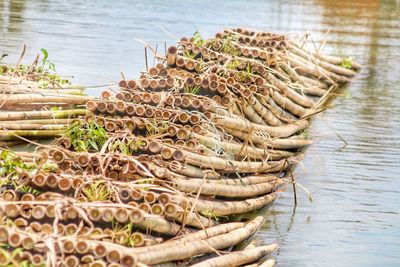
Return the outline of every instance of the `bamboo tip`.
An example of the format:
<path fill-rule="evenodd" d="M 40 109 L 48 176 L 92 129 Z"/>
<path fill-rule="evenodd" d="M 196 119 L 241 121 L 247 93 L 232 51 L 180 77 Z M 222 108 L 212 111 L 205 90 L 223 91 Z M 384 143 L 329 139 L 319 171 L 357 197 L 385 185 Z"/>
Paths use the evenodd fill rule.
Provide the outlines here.
<path fill-rule="evenodd" d="M 168 49 L 168 54 L 176 54 L 177 52 L 177 48 L 174 46 L 170 46 Z"/>
<path fill-rule="evenodd" d="M 183 151 L 179 150 L 176 150 L 174 151 L 172 157 L 173 155 L 174 160 L 181 161 L 181 162 L 184 161 L 185 157 Z"/>

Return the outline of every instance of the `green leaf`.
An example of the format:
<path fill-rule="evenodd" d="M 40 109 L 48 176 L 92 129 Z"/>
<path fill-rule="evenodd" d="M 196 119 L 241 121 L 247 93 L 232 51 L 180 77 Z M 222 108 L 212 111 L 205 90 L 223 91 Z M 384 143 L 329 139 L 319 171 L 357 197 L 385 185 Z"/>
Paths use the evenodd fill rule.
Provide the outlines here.
<path fill-rule="evenodd" d="M 9 151 L 7 150 L 3 150 L 1 153 L 1 159 L 5 161 L 6 160 L 7 160 L 9 153 Z"/>
<path fill-rule="evenodd" d="M 200 31 L 195 31 L 193 35 L 194 43 L 196 45 L 200 47 L 204 45 L 205 44 L 205 40 L 204 40 L 199 32 Z"/>
<path fill-rule="evenodd" d="M 49 70 L 51 70 L 56 71 L 55 66 L 55 64 L 53 63 L 49 63 Z"/>
<path fill-rule="evenodd" d="M 88 142 L 95 150 L 99 150 L 98 146 L 94 140 L 88 140 Z"/>
<path fill-rule="evenodd" d="M 48 53 L 46 49 L 42 48 L 40 50 L 43 56 L 43 62 L 47 62 L 46 61 L 48 57 Z"/>
<path fill-rule="evenodd" d="M 353 58 L 351 57 L 345 57 L 347 58 L 343 58 L 342 63 L 341 62 L 340 66 L 347 69 L 352 69 L 352 62 Z"/>

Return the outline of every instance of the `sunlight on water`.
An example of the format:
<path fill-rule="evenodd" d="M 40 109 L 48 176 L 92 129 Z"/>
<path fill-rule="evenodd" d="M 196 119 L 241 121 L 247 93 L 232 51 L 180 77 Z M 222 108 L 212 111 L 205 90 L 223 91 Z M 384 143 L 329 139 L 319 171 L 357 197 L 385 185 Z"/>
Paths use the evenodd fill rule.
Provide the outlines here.
<path fill-rule="evenodd" d="M 163 52 L 165 43 L 172 44 L 176 42 L 175 36 L 191 35 L 197 29 L 206 37 L 224 28 L 241 26 L 265 30 L 295 33 L 313 32 L 314 40 L 321 40 L 329 29 L 329 38 L 325 50 L 343 56 L 352 56 L 365 66 L 359 76 L 330 103 L 330 108 L 315 118 L 310 132 L 317 142 L 308 149 L 304 162 L 296 168 L 297 181 L 311 192 L 313 202 L 309 202 L 306 193 L 298 187 L 299 205 L 294 210 L 292 189 L 288 189 L 272 207 L 267 210 L 268 222 L 258 234 L 256 239 L 261 243 L 280 242 L 280 249 L 277 258 L 281 266 L 393 266 L 400 265 L 400 93 L 400 1 L 388 1 L 305 0 L 297 1 L 246 1 L 242 0 L 224 1 L 207 0 L 203 1 L 127 1 L 42 1 L 36 0 L 24 1 L 0 0 L 0 54 L 9 53 L 9 62 L 16 62 L 23 44 L 29 45 L 26 59 L 32 60 L 41 47 L 46 48 L 58 71 L 66 75 L 74 75 L 76 83 L 90 85 L 103 84 L 119 80 L 122 71 L 127 78 L 137 76 L 144 67 L 144 49 L 140 39 L 154 46 L 158 43 L 158 51 Z M 89 91 L 94 94 L 98 93 L 97 89 Z M 348 142 L 347 147 L 341 138 Z"/>

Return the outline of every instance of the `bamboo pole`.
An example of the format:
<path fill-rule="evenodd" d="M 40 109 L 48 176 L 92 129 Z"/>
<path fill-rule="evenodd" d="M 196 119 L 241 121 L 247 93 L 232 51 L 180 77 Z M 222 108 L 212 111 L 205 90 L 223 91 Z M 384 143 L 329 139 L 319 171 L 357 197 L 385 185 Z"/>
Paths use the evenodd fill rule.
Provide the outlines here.
<path fill-rule="evenodd" d="M 261 131 L 267 133 L 271 137 L 288 137 L 304 129 L 308 126 L 308 122 L 305 120 L 301 120 L 291 123 L 293 124 L 288 124 L 281 126 L 270 126 L 255 124 L 247 121 L 243 119 L 234 119 L 226 117 L 215 115 L 211 115 L 211 120 L 218 125 L 225 128 L 235 129 L 241 131 L 248 132 L 251 130 L 257 131 Z"/>
<path fill-rule="evenodd" d="M 206 267 L 225 266 L 229 266 L 233 267 L 237 266 L 241 266 L 248 263 L 254 262 L 265 256 L 270 254 L 277 249 L 276 243 L 271 245 L 263 246 L 255 248 L 237 252 L 230 253 L 222 256 L 212 258 L 193 265 L 191 267 L 198 267 L 202 266 Z"/>
<path fill-rule="evenodd" d="M 45 124 L 47 125 L 41 124 L 29 124 L 27 123 L 23 124 L 9 123 L 0 123 L 0 129 L 5 130 L 60 130 L 64 129 L 69 125 L 53 125 Z"/>
<path fill-rule="evenodd" d="M 151 265 L 165 262 L 181 260 L 189 258 L 195 255 L 207 254 L 219 249 L 221 249 L 233 246 L 248 238 L 256 232 L 263 222 L 263 218 L 260 216 L 251 221 L 242 228 L 235 229 L 227 233 L 201 240 L 188 242 L 184 242 L 181 244 L 173 246 L 163 247 L 162 251 L 156 249 L 142 253 L 135 253 L 133 250 L 133 255 L 137 256 L 138 261 L 147 264 Z"/>
<path fill-rule="evenodd" d="M 82 96 L 78 96 L 66 94 L 62 95 L 62 94 L 51 95 L 31 94 L 13 94 L 11 95 L 0 95 L 0 103 L 10 105 L 14 104 L 37 103 L 43 103 L 54 102 L 58 103 L 77 104 L 83 104 L 87 101 L 93 99 L 92 97 Z"/>
<path fill-rule="evenodd" d="M 261 147 L 281 149 L 298 149 L 303 148 L 312 144 L 312 140 L 302 139 L 295 139 L 269 138 L 264 136 L 247 133 L 234 129 L 226 128 L 225 130 L 230 134 L 242 140 L 250 140 L 254 144 L 260 145 Z"/>
<path fill-rule="evenodd" d="M 274 160 L 293 156 L 293 153 L 282 150 L 281 151 L 277 150 L 271 150 L 249 146 L 249 145 L 245 146 L 242 144 L 238 144 L 220 141 L 216 140 L 216 139 L 201 135 L 193 134 L 194 137 L 202 144 L 206 146 L 211 149 L 215 149 L 217 147 L 222 147 L 225 153 L 231 154 L 235 156 L 239 156 L 248 157 L 254 159 L 270 159 Z"/>
<path fill-rule="evenodd" d="M 16 112 L 1 112 L 0 115 L 0 121 L 11 121 L 15 120 L 34 119 L 47 119 L 56 118 L 54 119 L 73 117 L 78 116 L 82 116 L 90 114 L 86 109 L 73 109 L 72 110 L 68 110 L 46 111 L 38 111 Z"/>
<path fill-rule="evenodd" d="M 265 207 L 271 205 L 275 201 L 278 196 L 277 193 L 271 193 L 260 197 L 248 199 L 241 201 L 224 201 L 202 200 L 196 200 L 192 198 L 188 198 L 195 204 L 195 209 L 199 212 L 211 212 L 213 216 L 227 216 L 246 213 L 258 210 Z"/>
<path fill-rule="evenodd" d="M 174 154 L 174 159 L 180 161 L 184 161 L 185 163 L 201 167 L 202 166 L 206 166 L 209 168 L 216 170 L 222 170 L 226 173 L 250 173 L 273 172 L 277 172 L 287 167 L 286 162 L 282 160 L 278 161 L 260 162 L 235 161 L 217 157 L 213 157 L 205 156 L 183 150 L 175 150 Z"/>
<path fill-rule="evenodd" d="M 260 183 L 252 185 L 248 185 L 244 186 L 242 184 L 234 185 L 219 184 L 209 183 L 204 183 L 200 181 L 190 180 L 177 179 L 173 179 L 172 181 L 176 189 L 183 192 L 192 193 L 200 192 L 203 195 L 219 196 L 224 197 L 237 198 L 254 197 L 270 193 L 276 190 L 284 181 L 277 180 L 272 183 Z"/>
<path fill-rule="evenodd" d="M 0 130 L 0 141 L 4 141 L 19 140 L 19 136 L 21 137 L 33 139 L 49 139 L 58 136 L 59 136 L 63 133 L 59 130 Z"/>

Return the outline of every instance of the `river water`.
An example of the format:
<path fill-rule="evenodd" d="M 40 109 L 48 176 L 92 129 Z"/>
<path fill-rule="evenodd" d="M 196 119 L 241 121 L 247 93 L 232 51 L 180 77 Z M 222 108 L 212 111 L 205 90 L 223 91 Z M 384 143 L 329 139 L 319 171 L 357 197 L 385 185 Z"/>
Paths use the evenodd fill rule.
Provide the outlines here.
<path fill-rule="evenodd" d="M 8 62 L 15 62 L 24 43 L 28 45 L 26 59 L 32 60 L 41 47 L 46 48 L 58 71 L 66 75 L 75 74 L 74 82 L 87 85 L 106 84 L 120 79 L 121 72 L 127 77 L 137 77 L 139 72 L 144 69 L 144 49 L 140 39 L 154 46 L 159 43 L 158 51 L 164 52 L 164 42 L 174 45 L 177 36 L 189 36 L 197 30 L 207 37 L 224 28 L 241 26 L 264 30 L 295 33 L 313 32 L 315 41 L 322 40 L 329 29 L 328 38 L 325 51 L 344 56 L 352 56 L 365 66 L 355 80 L 335 97 L 327 111 L 315 117 L 310 133 L 317 142 L 307 150 L 304 162 L 295 169 L 297 182 L 309 190 L 312 197 L 312 203 L 301 187 L 297 187 L 298 204 L 295 208 L 291 187 L 283 193 L 276 203 L 266 211 L 268 221 L 256 237 L 258 243 L 278 242 L 281 248 L 276 256 L 280 266 L 400 266 L 400 36 L 400 2 L 395 0 L 390 1 L 358 0 L 354 1 L 340 0 L 261 1 L 249 0 L 216 1 L 212 0 L 196 1 L 189 0 L 183 1 L 135 1 L 121 0 L 117 1 L 33 0 L 28 1 L 0 0 L 0 54 L 9 53 Z M 91 89 L 90 93 L 97 94 L 99 89 Z M 154 61 L 149 54 L 149 65 Z"/>

